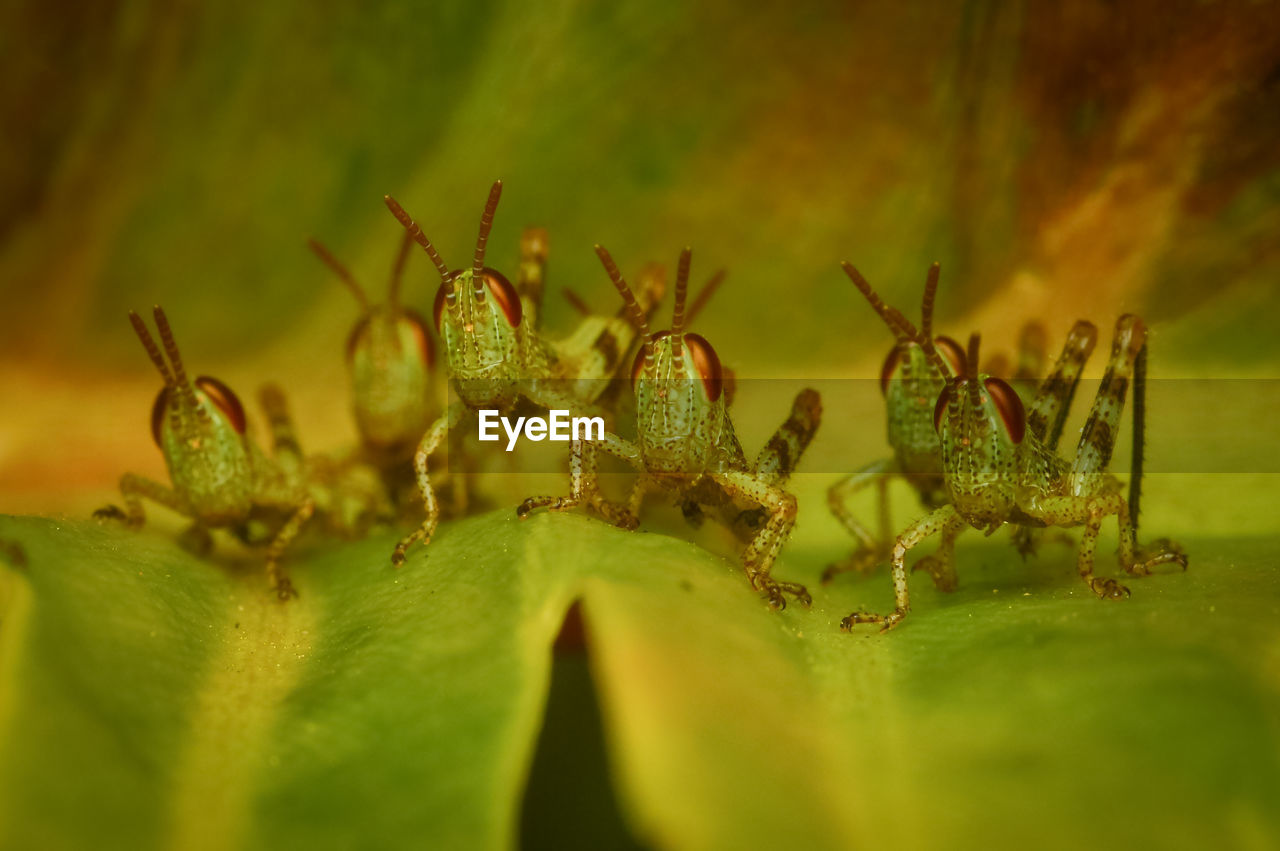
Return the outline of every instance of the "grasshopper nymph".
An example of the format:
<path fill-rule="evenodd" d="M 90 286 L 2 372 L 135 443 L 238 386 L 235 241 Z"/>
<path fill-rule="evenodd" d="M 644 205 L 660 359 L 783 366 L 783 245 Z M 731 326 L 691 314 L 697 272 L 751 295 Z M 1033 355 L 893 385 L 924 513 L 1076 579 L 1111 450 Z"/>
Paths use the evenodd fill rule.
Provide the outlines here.
<path fill-rule="evenodd" d="M 754 465 L 748 462 L 732 427 L 724 392 L 724 376 L 717 353 L 701 335 L 685 332 L 685 304 L 692 251 L 684 249 L 678 266 L 673 329 L 651 334 L 645 314 L 607 251 L 595 247 L 609 277 L 625 301 L 643 342 L 631 372 L 637 411 L 637 438 L 635 444 L 608 432 L 601 441 L 575 440 L 571 458 L 572 491 L 569 497 L 535 497 L 526 500 L 516 511 L 522 519 L 538 508 L 564 510 L 583 503 L 623 528 L 635 528 L 645 495 L 654 488 L 673 492 L 680 503 L 721 505 L 736 498 L 765 509 L 766 518 L 747 545 L 742 558 L 751 586 L 765 595 L 773 608 L 785 608 L 785 593 L 806 606 L 811 600 L 803 585 L 772 579 L 770 572 L 779 551 L 796 522 L 797 499 L 782 487 L 817 428 L 822 414 L 818 393 L 806 388 L 796 398 L 790 418 L 774 435 Z M 640 472 L 625 509 L 608 502 L 599 489 L 595 453 L 598 449 L 621 459 Z"/>
<path fill-rule="evenodd" d="M 148 499 L 192 519 L 193 525 L 183 537 L 196 549 L 207 550 L 211 543 L 209 528 L 229 528 L 244 539 L 252 524 L 269 523 L 274 531 L 267 549 L 266 570 L 272 588 L 282 600 L 296 595 L 290 580 L 281 573 L 278 563 L 284 551 L 315 510 L 315 502 L 300 481 L 301 459 L 278 389 L 270 385 L 263 389 L 263 401 L 274 429 L 276 458 L 269 458 L 246 433 L 246 413 L 235 392 L 218 380 L 205 375 L 189 380 L 164 310 L 156 306 L 154 316 L 163 347 L 163 355 L 140 317 L 131 311 L 129 318 L 147 353 L 165 381 L 152 407 L 151 430 L 168 466 L 172 487 L 131 473 L 123 475 L 119 487 L 126 507 L 109 506 L 94 512 L 98 519 L 123 521 L 129 528 L 139 529 L 145 521 L 142 499 Z"/>
<path fill-rule="evenodd" d="M 1077 322 L 1054 371 L 1042 384 L 1029 417 L 1018 395 L 1005 380 L 978 373 L 979 335 L 971 336 L 962 374 L 948 377 L 934 407 L 934 424 L 940 438 L 942 469 L 950 501 L 909 526 L 897 538 L 892 551 L 892 577 L 895 593 L 895 611 L 885 615 L 857 611 L 842 620 L 843 630 L 861 623 L 879 623 L 883 632 L 897 625 L 909 610 L 905 554 L 936 531 L 942 538 L 934 573 L 953 574 L 954 541 L 967 525 L 990 533 L 1006 523 L 1031 527 L 1084 527 L 1076 564 L 1082 580 L 1102 600 L 1128 597 L 1128 589 L 1114 580 L 1093 575 L 1095 543 L 1104 517 L 1115 515 L 1119 526 L 1120 565 L 1129 575 L 1148 575 L 1155 566 L 1174 563 L 1185 569 L 1188 561 L 1179 546 L 1163 539 L 1146 548 L 1138 548 L 1135 527 L 1118 479 L 1104 471 L 1109 462 L 1134 365 L 1145 358 L 1146 330 L 1140 318 L 1126 313 L 1117 322 L 1110 360 L 1072 463 L 1057 455 L 1056 443 L 1066 416 L 1065 405 L 1097 333 L 1089 322 Z M 896 333 L 913 338 L 940 373 L 951 370 L 930 338 L 914 331 L 891 307 L 881 314 Z"/>
<path fill-rule="evenodd" d="M 438 523 L 440 510 L 428 470 L 428 459 L 471 412 L 490 408 L 506 414 L 523 398 L 540 407 L 580 411 L 590 407 L 635 335 L 631 325 L 624 319 L 595 317 L 583 322 L 576 333 L 562 343 L 544 340 L 537 331 L 537 309 L 542 287 L 541 265 L 546 255 L 545 233 L 526 230 L 520 289 L 514 286 L 499 272 L 485 265 L 486 246 L 503 185 L 498 181 L 493 184 L 481 220 L 471 267 L 451 270 L 417 224 L 392 197 L 385 197 L 386 205 L 431 259 L 442 281 L 434 299 L 433 320 L 442 340 L 449 380 L 458 397 L 423 435 L 413 459 L 417 482 L 424 501 L 426 517 L 418 529 L 398 542 L 392 555 L 392 564 L 403 564 L 407 549 L 419 540 L 429 543 Z"/>

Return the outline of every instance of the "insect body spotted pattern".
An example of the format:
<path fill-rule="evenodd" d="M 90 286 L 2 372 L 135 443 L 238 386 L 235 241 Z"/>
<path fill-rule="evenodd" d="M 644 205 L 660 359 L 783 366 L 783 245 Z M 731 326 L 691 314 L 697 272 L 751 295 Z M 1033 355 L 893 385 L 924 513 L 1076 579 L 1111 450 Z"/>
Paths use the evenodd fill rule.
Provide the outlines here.
<path fill-rule="evenodd" d="M 1104 518 L 1115 515 L 1120 529 L 1120 565 L 1129 575 L 1145 575 L 1158 565 L 1175 564 L 1185 569 L 1187 560 L 1180 547 L 1167 540 L 1156 541 L 1149 549 L 1138 548 L 1135 528 L 1118 480 L 1106 472 L 1134 365 L 1146 347 L 1146 328 L 1138 317 L 1126 314 L 1117 321 L 1111 358 L 1072 463 L 1060 458 L 1055 448 L 1079 372 L 1096 336 L 1089 323 L 1077 323 L 1052 374 L 1042 385 L 1028 416 L 1018 395 L 1005 380 L 977 372 L 979 336 L 971 336 L 963 374 L 949 377 L 934 406 L 934 423 L 940 439 L 943 475 L 950 501 L 903 530 L 893 546 L 891 574 L 895 591 L 895 610 L 885 615 L 857 611 L 844 619 L 842 628 L 873 622 L 885 630 L 898 625 L 910 609 L 905 564 L 906 553 L 935 532 L 943 539 L 932 571 L 936 574 L 954 573 L 954 539 L 968 526 L 991 532 L 1005 524 L 1033 527 L 1084 527 L 1076 562 L 1081 579 L 1102 599 L 1127 598 L 1129 590 L 1111 578 L 1098 577 L 1093 573 L 1096 539 Z M 916 333 L 891 307 L 880 314 L 897 333 L 913 337 L 940 373 L 951 369 L 930 338 Z"/>
<path fill-rule="evenodd" d="M 807 389 L 798 394 L 791 415 L 754 464 L 748 462 L 733 429 L 726 402 L 723 370 L 716 352 L 702 336 L 685 331 L 685 306 L 691 254 L 687 248 L 681 256 L 677 274 L 675 312 L 672 330 L 651 334 L 644 312 L 607 251 L 597 245 L 597 253 L 641 332 L 642 346 L 633 365 L 632 382 L 637 407 L 636 440 L 632 442 L 607 432 L 601 441 L 574 441 L 571 462 L 571 494 L 566 497 L 536 497 L 526 500 L 517 511 L 522 518 L 539 508 L 563 510 L 584 504 L 620 527 L 635 528 L 645 496 L 652 490 L 668 491 L 680 501 L 707 505 L 736 498 L 764 509 L 767 518 L 746 546 L 742 558 L 749 581 L 776 608 L 784 608 L 787 593 L 806 606 L 811 600 L 803 585 L 775 580 L 770 573 L 779 551 L 795 524 L 796 498 L 781 486 L 815 433 L 822 412 L 817 392 Z M 597 450 L 618 457 L 640 472 L 625 508 L 612 504 L 600 491 L 596 465 Z"/>
<path fill-rule="evenodd" d="M 147 353 L 165 381 L 152 407 L 152 433 L 166 460 L 172 487 L 132 473 L 122 476 L 120 488 L 125 507 L 109 506 L 94 513 L 99 519 L 123 521 L 129 528 L 139 528 L 145 523 L 144 499 L 166 506 L 194 521 L 185 538 L 197 549 L 207 549 L 211 542 L 208 529 L 227 528 L 246 538 L 253 523 L 265 523 L 273 527 L 267 550 L 266 568 L 270 584 L 282 600 L 294 595 L 293 585 L 278 567 L 284 551 L 313 513 L 316 505 L 300 476 L 301 463 L 291 424 L 283 419 L 275 425 L 277 457 L 268 457 L 246 432 L 246 413 L 238 397 L 226 384 L 206 375 L 190 381 L 165 313 L 157 306 L 153 313 L 164 351 L 155 342 L 142 319 L 134 312 L 129 318 Z M 263 391 L 268 405 L 283 417 L 283 404 L 278 389 L 268 387 Z"/>
<path fill-rule="evenodd" d="M 391 558 L 394 565 L 403 564 L 408 548 L 418 541 L 429 543 L 438 523 L 440 510 L 427 459 L 442 446 L 447 436 L 480 408 L 508 412 L 522 399 L 545 409 L 588 410 L 616 368 L 618 358 L 628 348 L 635 332 L 627 320 L 611 317 L 589 317 L 563 342 L 547 341 L 538 332 L 537 317 L 546 251 L 545 234 L 526 232 L 520 290 L 496 270 L 485 265 L 486 247 L 503 184 L 494 182 L 482 216 L 472 266 L 452 271 L 415 221 L 392 197 L 385 198 L 389 209 L 432 260 L 441 280 L 434 302 L 433 321 L 441 339 L 449 381 L 458 398 L 426 431 L 414 456 L 414 468 L 426 515 L 420 526 L 397 544 Z"/>

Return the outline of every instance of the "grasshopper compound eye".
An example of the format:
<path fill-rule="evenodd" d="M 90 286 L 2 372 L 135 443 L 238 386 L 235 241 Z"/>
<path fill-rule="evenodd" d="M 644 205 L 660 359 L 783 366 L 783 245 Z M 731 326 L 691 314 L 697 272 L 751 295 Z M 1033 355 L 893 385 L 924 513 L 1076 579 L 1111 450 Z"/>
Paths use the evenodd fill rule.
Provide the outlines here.
<path fill-rule="evenodd" d="M 1025 435 L 1026 419 L 1024 407 L 1018 395 L 1008 383 L 998 378 L 986 378 L 984 385 L 1000 416 L 1006 431 L 1014 444 L 1020 443 Z"/>
<path fill-rule="evenodd" d="M 943 415 L 949 406 L 954 387 L 951 383 L 948 383 L 940 394 L 936 403 L 933 418 L 936 433 L 940 431 L 940 427 Z"/>
<path fill-rule="evenodd" d="M 194 388 L 212 403 L 237 433 L 243 434 L 246 427 L 246 420 L 244 408 L 237 395 L 226 385 L 217 379 L 207 376 L 199 376 L 194 382 Z M 172 395 L 170 386 L 162 387 L 153 404 L 151 415 L 151 427 L 153 438 L 157 446 L 162 446 L 161 434 L 162 424 L 167 413 Z"/>
<path fill-rule="evenodd" d="M 510 326 L 514 328 L 519 326 L 523 318 L 523 307 L 521 301 L 512 284 L 499 271 L 486 267 L 482 271 L 487 291 L 491 294 L 501 309 Z M 442 320 L 448 294 L 457 287 L 456 280 L 462 270 L 454 270 L 442 283 L 436 294 L 433 306 L 433 319 L 437 332 L 441 331 Z"/>
<path fill-rule="evenodd" d="M 944 335 L 939 335 L 934 339 L 935 347 L 952 368 L 954 375 L 963 375 L 966 371 L 966 356 L 964 350 L 958 342 L 952 338 Z"/>
<path fill-rule="evenodd" d="M 418 346 L 418 350 L 425 365 L 430 366 L 434 360 L 434 352 L 430 336 L 428 332 L 425 319 L 415 311 L 409 310 L 403 310 L 403 320 L 408 323 Z"/>
<path fill-rule="evenodd" d="M 882 365 L 880 376 L 880 385 L 882 396 L 886 396 L 889 383 L 902 360 L 902 354 L 900 346 L 895 345 L 889 352 Z"/>
<path fill-rule="evenodd" d="M 208 376 L 199 376 L 194 383 L 196 389 L 200 391 L 214 404 L 237 432 L 243 435 L 246 425 L 245 411 L 238 397 L 228 386 L 216 379 Z"/>

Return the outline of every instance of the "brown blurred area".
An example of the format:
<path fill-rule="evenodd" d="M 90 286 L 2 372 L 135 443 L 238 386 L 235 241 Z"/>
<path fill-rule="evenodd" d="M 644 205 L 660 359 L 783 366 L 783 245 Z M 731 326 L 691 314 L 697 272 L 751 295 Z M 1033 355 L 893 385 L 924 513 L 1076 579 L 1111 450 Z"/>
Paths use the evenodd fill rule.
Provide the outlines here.
<path fill-rule="evenodd" d="M 468 255 L 485 187 L 499 175 L 508 186 L 491 243 L 497 263 L 512 264 L 520 225 L 547 225 L 553 246 L 547 324 L 562 334 L 571 316 L 553 290 L 568 283 L 601 310 L 615 305 L 589 247 L 599 240 L 630 267 L 695 246 L 695 276 L 728 265 L 730 280 L 700 323 L 725 360 L 745 376 L 872 376 L 888 340 L 836 265 L 848 258 L 904 310 L 915 304 L 929 261 L 944 263 L 939 322 L 957 336 L 980 327 L 986 340 L 1011 340 L 1026 318 L 1043 317 L 1056 341 L 1077 316 L 1107 327 L 1121 311 L 1139 311 L 1153 328 L 1152 375 L 1276 376 L 1280 259 L 1280 22 L 1274 3 L 767 4 L 746 13 L 739 4 L 445 3 L 424 8 L 390 0 L 351 8 L 282 4 L 16 3 L 0 9 L 0 125 L 0 512 L 81 514 L 108 499 L 120 473 L 164 474 L 146 425 L 157 382 L 125 320 L 125 311 L 166 305 L 193 373 L 213 373 L 236 387 L 252 410 L 256 385 L 271 378 L 287 385 L 307 446 L 328 449 L 352 440 L 341 351 L 355 305 L 303 247 L 307 235 L 321 237 L 371 289 L 383 287 L 398 233 L 380 198 L 395 192 L 455 265 Z M 433 293 L 429 266 L 415 256 L 408 299 L 425 308 Z M 879 440 L 879 410 L 841 437 Z"/>

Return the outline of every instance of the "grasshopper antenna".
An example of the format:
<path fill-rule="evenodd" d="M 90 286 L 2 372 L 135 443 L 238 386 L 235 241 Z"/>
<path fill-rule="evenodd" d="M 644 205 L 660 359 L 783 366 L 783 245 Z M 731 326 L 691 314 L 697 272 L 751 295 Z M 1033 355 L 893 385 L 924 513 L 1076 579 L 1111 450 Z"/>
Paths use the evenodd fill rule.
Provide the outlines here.
<path fill-rule="evenodd" d="M 1136 536 L 1138 530 L 1142 480 L 1144 463 L 1145 421 L 1145 397 L 1147 362 L 1147 347 L 1145 342 L 1135 358 L 1133 370 L 1133 436 L 1129 501 L 1130 519 Z"/>
<path fill-rule="evenodd" d="M 182 363 L 181 356 L 166 316 L 162 308 L 157 305 L 153 309 L 154 316 L 166 354 L 173 367 L 176 387 L 193 410 L 197 411 L 201 419 L 208 419 L 209 415 L 207 411 L 199 405 L 192 386 L 189 381 Z"/>
<path fill-rule="evenodd" d="M 389 210 L 407 231 L 412 238 L 419 244 L 431 259 L 441 277 L 442 283 L 449 284 L 450 271 L 439 253 L 418 225 L 392 196 L 386 194 L 384 201 Z M 451 298 L 454 294 L 452 285 L 448 291 Z"/>
<path fill-rule="evenodd" d="M 940 275 L 940 265 L 937 261 L 931 265 L 927 275 L 926 285 L 922 301 L 922 323 L 920 331 L 922 337 L 931 341 L 933 337 L 932 328 L 935 297 Z"/>
<path fill-rule="evenodd" d="M 393 310 L 399 307 L 399 296 L 403 274 L 409 251 L 413 241 L 411 234 L 407 230 L 403 236 L 397 256 L 392 269 L 388 292 L 388 304 Z"/>
<path fill-rule="evenodd" d="M 344 265 L 340 263 L 324 245 L 314 238 L 308 238 L 308 244 L 311 250 L 347 287 L 354 294 L 360 305 L 362 313 L 369 313 L 369 305 L 366 293 Z"/>
<path fill-rule="evenodd" d="M 686 315 L 686 324 L 691 324 L 696 316 L 702 311 L 726 278 L 727 270 L 721 267 L 707 281 L 689 306 Z"/>
<path fill-rule="evenodd" d="M 615 262 L 607 250 L 597 243 L 595 250 L 612 282 L 622 297 L 632 317 L 632 322 L 638 330 L 643 340 L 644 368 L 646 372 L 651 374 L 654 367 L 653 343 L 646 315 L 639 305 L 634 295 L 622 276 Z"/>
<path fill-rule="evenodd" d="M 140 339 L 149 357 L 161 374 L 167 387 L 173 387 L 175 383 L 173 376 L 158 347 L 142 319 L 133 311 L 129 311 L 129 318 L 137 335 Z"/>
<path fill-rule="evenodd" d="M 570 288 L 567 287 L 561 290 L 562 295 L 567 302 L 573 307 L 575 311 L 584 316 L 588 316 L 592 315 L 592 309 L 578 293 Z"/>
<path fill-rule="evenodd" d="M 685 247 L 681 254 L 677 271 L 677 275 L 672 333 L 672 343 L 673 365 L 678 376 L 683 370 L 683 336 L 685 324 L 685 309 L 691 261 L 691 248 Z"/>
<path fill-rule="evenodd" d="M 483 275 L 484 261 L 487 244 L 496 210 L 502 191 L 502 180 L 498 180 L 492 185 L 481 219 L 472 268 L 473 278 L 473 290 L 476 301 L 482 303 L 484 299 L 485 281 Z"/>

